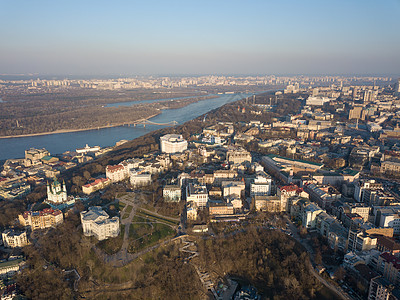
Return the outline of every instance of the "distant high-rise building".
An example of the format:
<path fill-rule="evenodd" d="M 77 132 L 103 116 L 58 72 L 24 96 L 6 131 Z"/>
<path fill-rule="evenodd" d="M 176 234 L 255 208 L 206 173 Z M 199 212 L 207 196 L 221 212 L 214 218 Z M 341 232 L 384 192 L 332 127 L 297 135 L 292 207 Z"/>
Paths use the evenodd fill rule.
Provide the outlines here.
<path fill-rule="evenodd" d="M 356 87 L 354 87 L 353 90 L 352 96 L 353 100 L 357 97 L 358 91 Z"/>
<path fill-rule="evenodd" d="M 396 83 L 394 89 L 394 90 L 396 93 L 400 93 L 400 78 L 399 78 Z"/>
<path fill-rule="evenodd" d="M 366 90 L 365 89 L 364 96 L 364 103 L 367 103 L 372 102 L 376 99 L 377 93 L 377 91 L 369 90 L 370 89 Z"/>
<path fill-rule="evenodd" d="M 354 119 L 366 120 L 365 119 L 365 111 L 362 106 L 361 106 L 352 107 L 354 108 L 349 111 L 349 120 Z"/>

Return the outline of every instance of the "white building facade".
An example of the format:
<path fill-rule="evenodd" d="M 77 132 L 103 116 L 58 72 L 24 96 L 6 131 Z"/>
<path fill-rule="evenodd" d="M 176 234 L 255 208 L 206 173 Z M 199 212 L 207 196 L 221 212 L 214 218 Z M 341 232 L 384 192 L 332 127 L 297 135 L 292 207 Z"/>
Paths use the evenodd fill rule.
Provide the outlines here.
<path fill-rule="evenodd" d="M 188 145 L 187 141 L 185 139 L 184 140 L 182 135 L 174 134 L 168 134 L 161 137 L 160 138 L 160 144 L 161 152 L 166 153 L 173 153 L 182 152 L 186 150 Z"/>
<path fill-rule="evenodd" d="M 85 236 L 95 236 L 98 240 L 102 240 L 107 239 L 111 237 L 116 237 L 120 234 L 119 218 L 117 217 L 109 218 L 109 215 L 98 206 L 89 207 L 88 211 L 83 211 L 80 213 L 83 232 Z"/>

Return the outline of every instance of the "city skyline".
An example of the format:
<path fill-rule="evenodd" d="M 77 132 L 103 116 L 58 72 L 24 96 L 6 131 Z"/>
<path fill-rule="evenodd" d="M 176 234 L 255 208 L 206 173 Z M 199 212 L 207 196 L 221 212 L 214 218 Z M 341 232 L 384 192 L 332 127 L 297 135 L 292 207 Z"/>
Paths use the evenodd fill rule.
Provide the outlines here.
<path fill-rule="evenodd" d="M 400 20 L 396 17 L 400 11 L 400 1 L 392 0 L 381 3 L 373 1 L 361 1 L 326 3 L 316 1 L 275 3 L 267 1 L 252 1 L 246 4 L 236 1 L 189 3 L 177 1 L 162 2 L 154 1 L 143 3 L 121 1 L 111 3 L 87 1 L 80 3 L 73 1 L 52 3 L 44 1 L 26 2 L 21 5 L 14 2 L 4 3 L 0 16 L 0 32 L 5 42 L 0 51 L 0 73 L 7 74 L 105 75 L 121 75 L 252 74 L 299 74 L 322 75 L 328 74 L 387 75 L 399 76 L 400 66 L 400 41 L 396 30 L 400 27 Z"/>

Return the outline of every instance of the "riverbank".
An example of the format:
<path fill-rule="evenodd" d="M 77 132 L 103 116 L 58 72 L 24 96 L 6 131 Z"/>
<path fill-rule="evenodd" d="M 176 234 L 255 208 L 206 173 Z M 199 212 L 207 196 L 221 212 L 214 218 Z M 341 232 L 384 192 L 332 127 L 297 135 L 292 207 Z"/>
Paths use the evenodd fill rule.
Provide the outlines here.
<path fill-rule="evenodd" d="M 86 128 L 72 129 L 62 129 L 53 131 L 41 132 L 26 134 L 20 134 L 12 135 L 0 136 L 0 139 L 40 136 L 54 134 L 69 133 L 85 131 L 96 130 L 107 128 L 119 127 L 121 126 L 139 123 L 150 119 L 161 114 L 162 110 L 183 108 L 191 104 L 201 101 L 209 100 L 219 97 L 214 95 L 209 95 L 205 96 L 200 96 L 186 97 L 178 99 L 165 100 L 158 102 L 157 101 L 161 99 L 156 99 L 154 103 L 149 103 L 149 105 L 157 105 L 156 109 L 160 112 L 143 118 L 135 120 L 131 120 L 115 124 L 109 125 L 101 125 L 93 127 Z M 145 103 L 137 103 L 142 105 Z M 133 103 L 130 107 L 135 105 Z"/>
<path fill-rule="evenodd" d="M 51 154 L 58 154 L 75 149 L 84 147 L 86 144 L 93 145 L 97 145 L 101 147 L 108 147 L 115 144 L 118 140 L 131 140 L 147 134 L 152 131 L 162 128 L 173 121 L 182 124 L 199 116 L 228 103 L 236 101 L 251 95 L 252 94 L 235 94 L 221 95 L 216 98 L 203 101 L 198 101 L 181 108 L 158 110 L 149 111 L 147 114 L 140 114 L 139 108 L 134 107 L 133 109 L 122 108 L 130 118 L 126 119 L 113 118 L 110 122 L 114 127 L 107 126 L 99 128 L 99 124 L 90 123 L 84 128 L 80 130 L 75 129 L 67 130 L 64 129 L 55 131 L 46 130 L 46 132 L 40 133 L 26 133 L 30 136 L 19 135 L 10 137 L 3 136 L 0 140 L 0 160 L 16 158 L 23 158 L 25 154 L 25 150 L 31 148 L 46 148 Z M 126 124 L 132 124 L 134 119 L 139 120 L 148 118 L 152 122 L 160 125 L 146 124 L 146 127 L 140 126 L 122 126 Z M 142 108 L 144 112 L 147 105 Z M 97 116 L 98 119 L 103 116 Z M 11 136 L 14 134 L 10 134 L 6 136 Z"/>
<path fill-rule="evenodd" d="M 79 132 L 95 130 L 99 130 L 101 129 L 118 127 L 127 125 L 136 124 L 143 122 L 161 114 L 161 110 L 159 113 L 151 115 L 149 117 L 136 120 L 132 121 L 131 123 L 129 122 L 120 123 L 111 125 L 101 126 L 91 128 L 73 129 L 66 129 L 49 132 L 38 133 L 28 134 L 18 135 L 4 136 L 0 136 L 0 139 L 15 138 L 31 137 L 35 136 L 39 136 L 57 134 L 68 133 Z"/>

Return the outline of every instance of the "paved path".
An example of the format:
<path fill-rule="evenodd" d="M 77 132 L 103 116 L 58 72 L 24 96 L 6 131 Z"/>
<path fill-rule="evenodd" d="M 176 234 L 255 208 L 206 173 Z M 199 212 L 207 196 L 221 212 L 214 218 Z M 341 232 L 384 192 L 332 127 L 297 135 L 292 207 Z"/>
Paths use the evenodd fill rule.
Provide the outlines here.
<path fill-rule="evenodd" d="M 156 244 L 141 251 L 136 253 L 128 253 L 129 241 L 129 237 L 130 225 L 133 223 L 139 223 L 137 222 L 132 222 L 141 201 L 140 196 L 136 193 L 130 193 L 119 198 L 120 202 L 125 204 L 125 206 L 121 212 L 121 224 L 126 226 L 124 228 L 124 233 L 123 242 L 121 248 L 117 253 L 111 255 L 105 254 L 102 250 L 95 246 L 93 246 L 93 249 L 100 259 L 105 263 L 109 264 L 114 267 L 120 267 L 124 266 L 144 254 L 154 250 L 159 247 L 168 243 L 176 239 L 182 237 L 172 238 L 168 239 Z M 144 211 L 154 215 L 158 217 L 167 219 L 176 220 L 173 218 L 169 218 L 142 208 L 140 209 Z M 127 218 L 123 218 L 127 213 L 127 209 L 130 205 L 132 208 Z M 158 220 L 151 223 L 160 223 L 168 225 L 172 227 L 176 227 Z M 180 219 L 176 219 L 177 223 Z M 145 222 L 138 222 L 141 223 L 147 223 Z"/>

